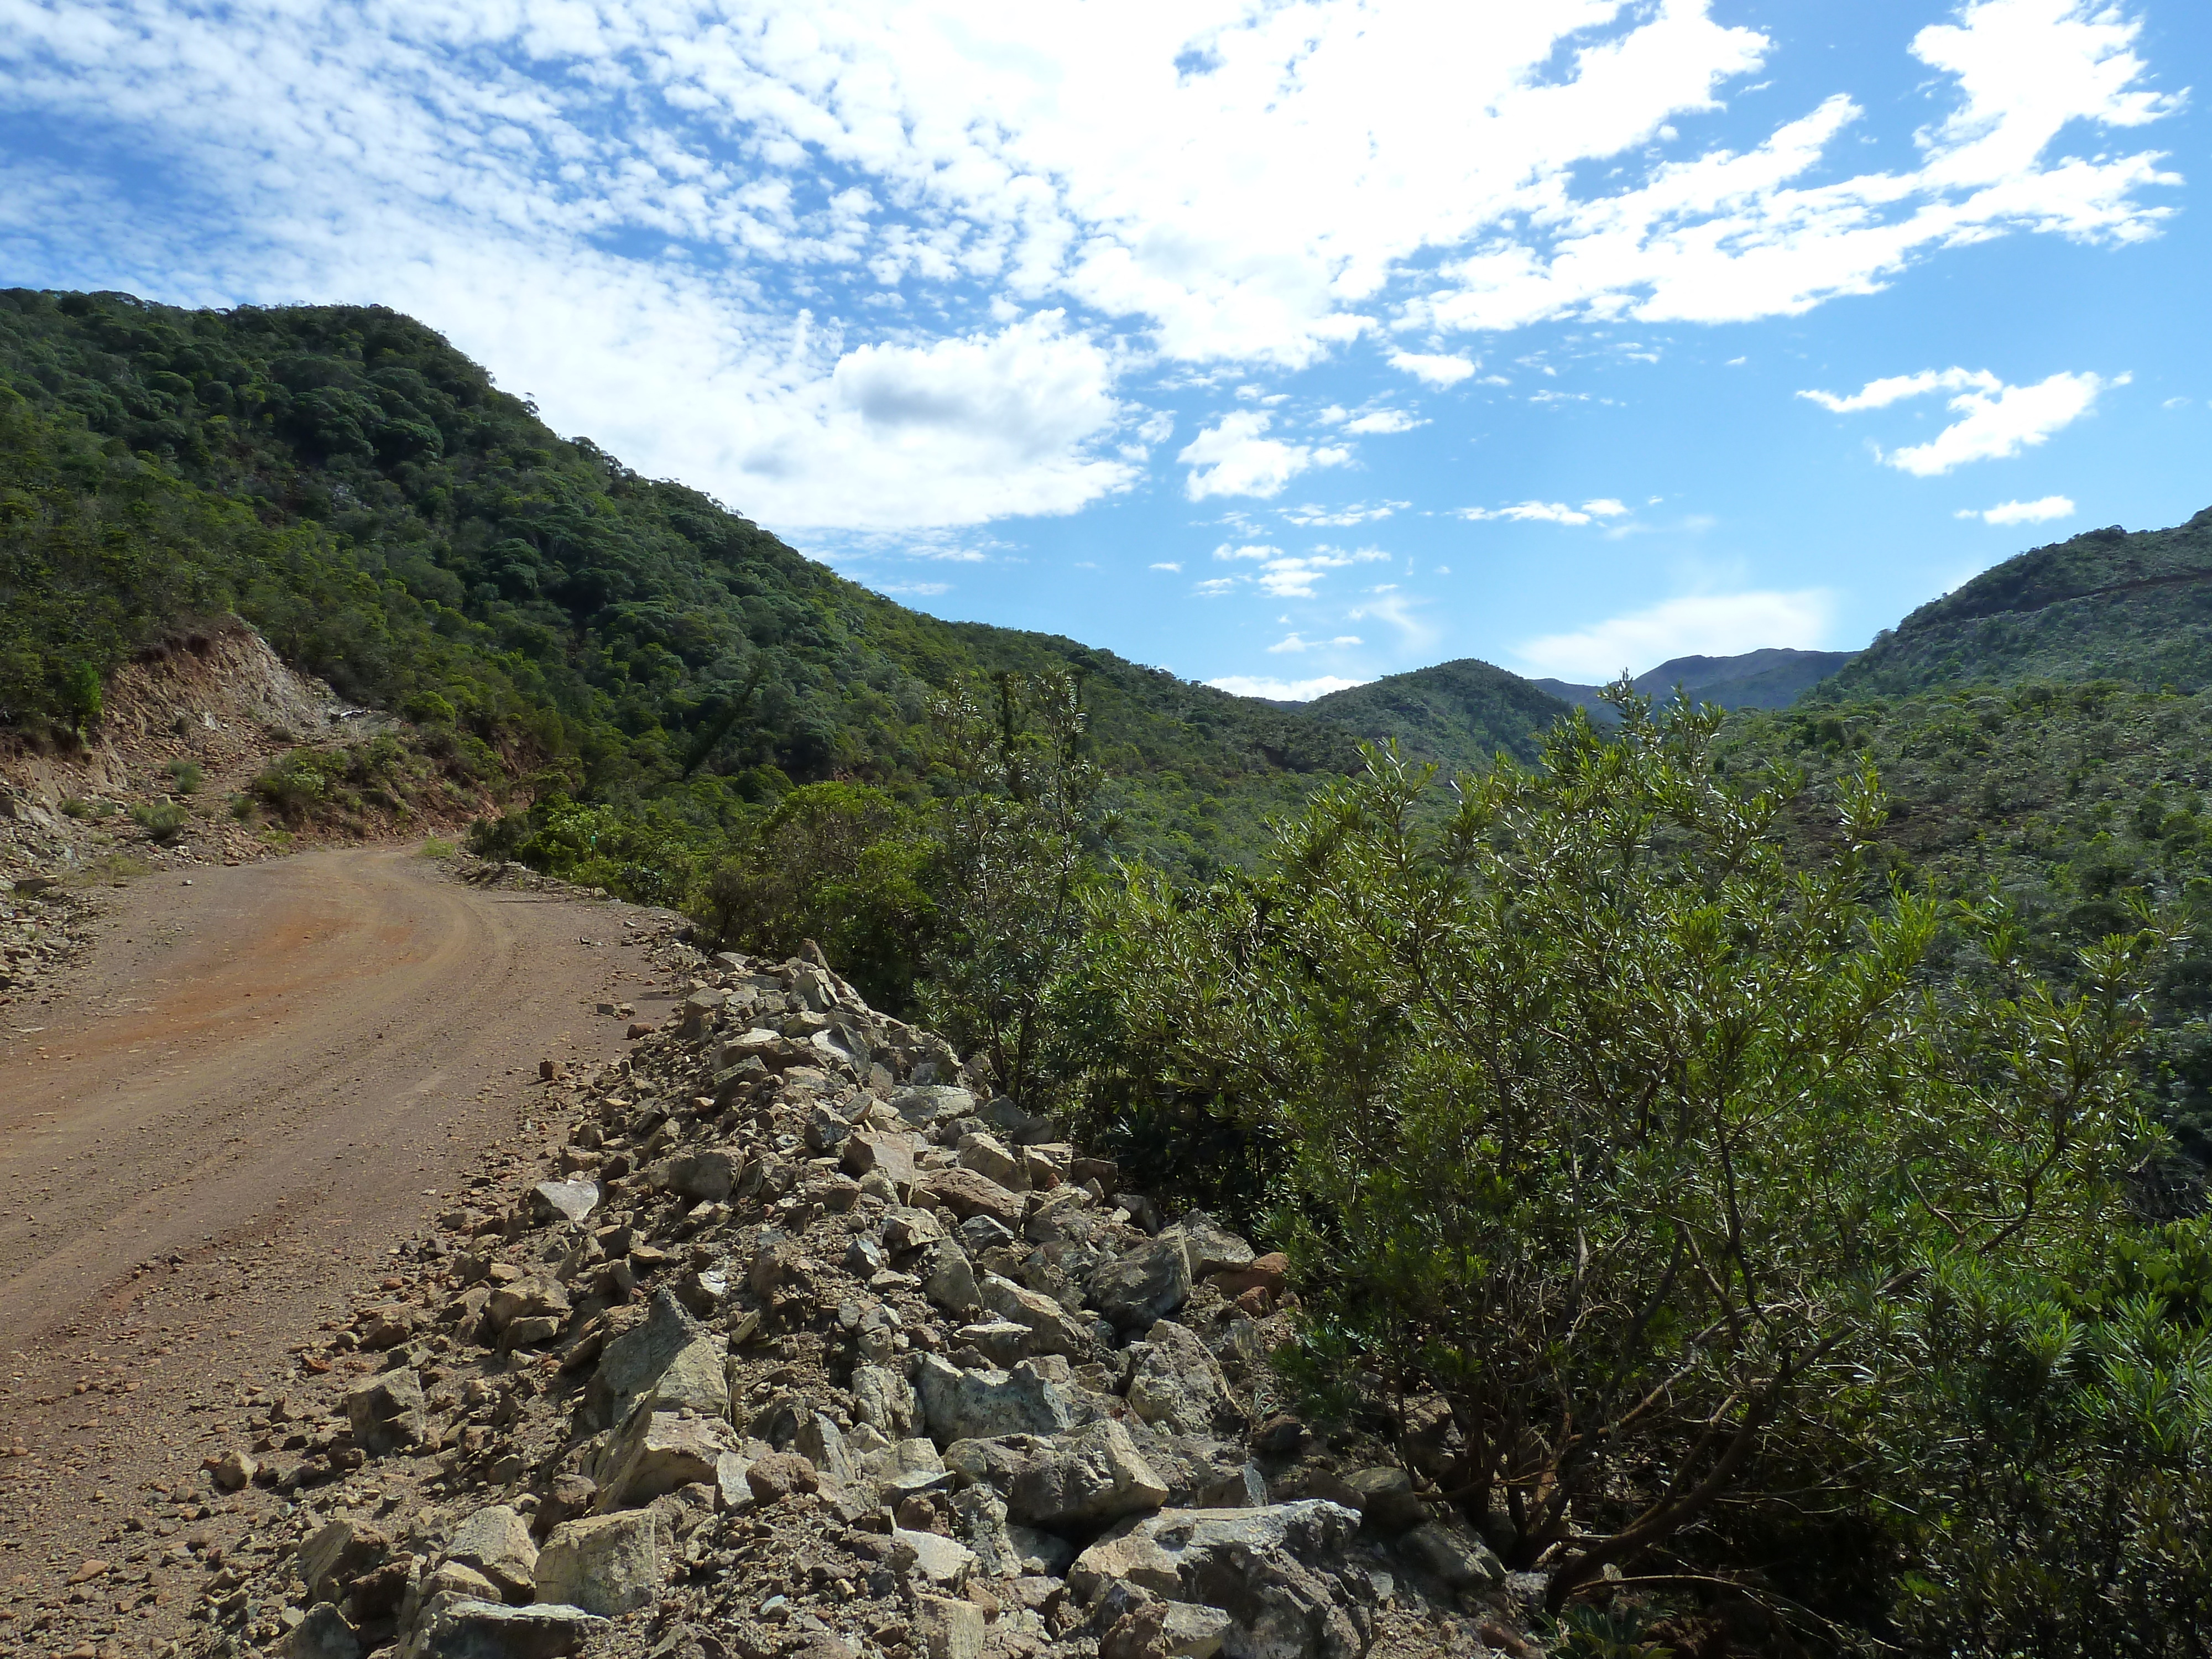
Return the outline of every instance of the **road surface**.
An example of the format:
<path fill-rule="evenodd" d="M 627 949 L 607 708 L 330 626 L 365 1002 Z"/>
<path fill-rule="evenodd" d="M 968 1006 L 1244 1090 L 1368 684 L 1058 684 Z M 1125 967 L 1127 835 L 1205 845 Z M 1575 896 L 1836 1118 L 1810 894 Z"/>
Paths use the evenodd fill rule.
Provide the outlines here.
<path fill-rule="evenodd" d="M 111 1535 L 152 1485 L 183 1479 L 242 1410 L 244 1384 L 283 1374 L 285 1357 L 410 1234 L 538 1112 L 538 1060 L 601 1061 L 622 1052 L 623 1023 L 592 1012 L 600 1000 L 659 1006 L 646 952 L 625 946 L 644 912 L 460 884 L 410 850 L 373 847 L 149 878 L 125 894 L 61 1001 L 0 1010 L 0 1650 L 46 1617 L 52 1634 L 28 1636 L 34 1652 L 67 1632 L 127 1652 L 174 1621 L 150 1603 L 122 1615 L 94 1597 L 52 1614 L 54 1576 L 116 1546 Z"/>

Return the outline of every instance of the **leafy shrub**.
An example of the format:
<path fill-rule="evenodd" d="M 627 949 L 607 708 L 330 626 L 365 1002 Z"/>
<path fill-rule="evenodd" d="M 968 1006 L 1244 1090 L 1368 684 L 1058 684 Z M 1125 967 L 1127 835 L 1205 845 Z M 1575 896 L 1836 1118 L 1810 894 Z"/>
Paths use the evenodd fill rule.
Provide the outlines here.
<path fill-rule="evenodd" d="M 173 802 L 161 802 L 132 807 L 130 817 L 155 842 L 166 842 L 176 839 L 189 823 L 189 816 L 184 808 Z"/>
<path fill-rule="evenodd" d="M 250 787 L 253 794 L 295 827 L 307 817 L 331 794 L 331 781 L 323 766 L 324 757 L 313 751 L 295 749 L 256 775 Z"/>
<path fill-rule="evenodd" d="M 1776 770 L 1749 789 L 1717 778 L 1710 762 L 1719 710 L 1651 709 L 1621 686 L 1614 741 L 1578 712 L 1548 740 L 1545 769 L 1462 780 L 1448 817 L 1429 829 L 1428 776 L 1382 753 L 1284 829 L 1263 876 L 1185 895 L 1143 872 L 1092 908 L 1094 982 L 1110 988 L 1131 1045 L 1152 1047 L 1158 1081 L 1279 1134 L 1285 1156 L 1272 1234 L 1289 1246 L 1307 1301 L 1291 1372 L 1322 1407 L 1344 1413 L 1427 1395 L 1448 1408 L 1455 1438 L 1436 1480 L 1517 1565 L 1549 1570 L 1551 1604 L 1758 1498 L 1763 1475 L 1787 1468 L 1802 1504 L 1825 1482 L 1856 1492 L 1855 1455 L 1832 1455 L 1834 1401 L 1905 1387 L 1915 1355 L 1894 1334 L 1940 1269 L 1992 1257 L 2064 1282 L 2081 1273 L 2124 1210 L 2124 1178 L 2146 1136 L 2126 1063 L 2137 1030 L 2130 998 L 2150 937 L 2111 939 L 2089 952 L 2075 998 L 2020 977 L 2003 915 L 1952 913 L 1981 955 L 1930 983 L 1943 907 L 1902 890 L 1869 902 L 1882 799 L 1869 775 L 1844 787 L 1833 851 L 1793 870 L 1781 836 L 1796 780 Z"/>
<path fill-rule="evenodd" d="M 168 763 L 167 769 L 176 793 L 188 795 L 197 793 L 204 781 L 204 770 L 197 763 L 185 759 L 174 759 Z"/>

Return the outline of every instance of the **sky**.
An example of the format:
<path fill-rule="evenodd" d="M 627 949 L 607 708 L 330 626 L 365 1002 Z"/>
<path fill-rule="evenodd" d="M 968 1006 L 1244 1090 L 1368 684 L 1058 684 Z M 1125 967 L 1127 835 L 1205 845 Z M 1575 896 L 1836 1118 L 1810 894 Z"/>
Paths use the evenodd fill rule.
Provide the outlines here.
<path fill-rule="evenodd" d="M 568 434 L 588 436 L 641 471 L 696 484 L 867 586 L 938 615 L 1061 634 L 1243 693 L 1299 697 L 1458 656 L 1576 681 L 1771 645 L 1845 650 L 2011 553 L 2100 526 L 2164 526 L 2212 504 L 2212 244 L 2204 214 L 2212 12 L 2201 0 L 0 0 L 0 286 L 121 289 L 179 305 L 380 302 L 427 320 Z"/>

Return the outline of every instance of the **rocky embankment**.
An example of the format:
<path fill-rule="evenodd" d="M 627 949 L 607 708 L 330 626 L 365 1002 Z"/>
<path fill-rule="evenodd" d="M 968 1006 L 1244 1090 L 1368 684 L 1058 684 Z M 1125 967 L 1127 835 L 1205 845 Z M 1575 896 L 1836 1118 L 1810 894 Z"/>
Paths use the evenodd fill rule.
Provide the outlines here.
<path fill-rule="evenodd" d="M 195 1544 L 206 1571 L 202 1651 L 308 1659 L 550 1659 L 573 1653 L 670 1659 L 1055 1657 L 1308 1659 L 1531 1652 L 1520 1612 L 1541 1583 L 1514 1576 L 1372 1443 L 1332 1443 L 1282 1409 L 1267 1354 L 1290 1334 L 1285 1266 L 1200 1213 L 1170 1218 L 963 1067 L 940 1039 L 874 1013 L 821 965 L 702 957 L 671 940 L 693 988 L 677 1014 L 606 1072 L 545 1079 L 544 1164 L 482 1178 L 471 1200 L 395 1250 L 392 1273 L 300 1350 L 298 1372 L 255 1394 L 257 1437 L 209 1459 L 204 1491 L 168 1492 L 170 1527 L 226 1516 Z"/>

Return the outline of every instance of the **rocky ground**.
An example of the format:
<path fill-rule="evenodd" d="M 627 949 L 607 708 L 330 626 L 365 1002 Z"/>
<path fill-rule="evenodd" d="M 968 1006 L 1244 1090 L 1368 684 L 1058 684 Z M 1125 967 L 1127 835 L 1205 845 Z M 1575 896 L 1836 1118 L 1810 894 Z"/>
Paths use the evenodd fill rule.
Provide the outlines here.
<path fill-rule="evenodd" d="M 396 1243 L 390 1271 L 302 1340 L 284 1371 L 236 1382 L 234 1426 L 210 1436 L 198 1472 L 143 1491 L 102 1493 L 116 1522 L 62 1593 L 98 1617 L 65 1620 L 51 1606 L 0 1625 L 0 1656 L 122 1652 L 151 1601 L 174 1592 L 194 1618 L 184 1649 L 226 1656 L 698 1659 L 1231 1656 L 1235 1659 L 1522 1653 L 1541 1582 L 1504 1572 L 1486 1547 L 1371 1444 L 1334 1443 L 1282 1409 L 1267 1355 L 1287 1334 L 1285 1267 L 1200 1213 L 1170 1218 L 966 1070 L 940 1040 L 875 1014 L 820 964 L 702 957 L 672 935 L 652 945 L 689 994 L 619 1062 L 575 1073 L 549 1060 L 544 1133 L 532 1154 L 488 1166 L 434 1224 Z M 127 1401 L 128 1364 L 87 1376 L 88 1401 Z"/>

